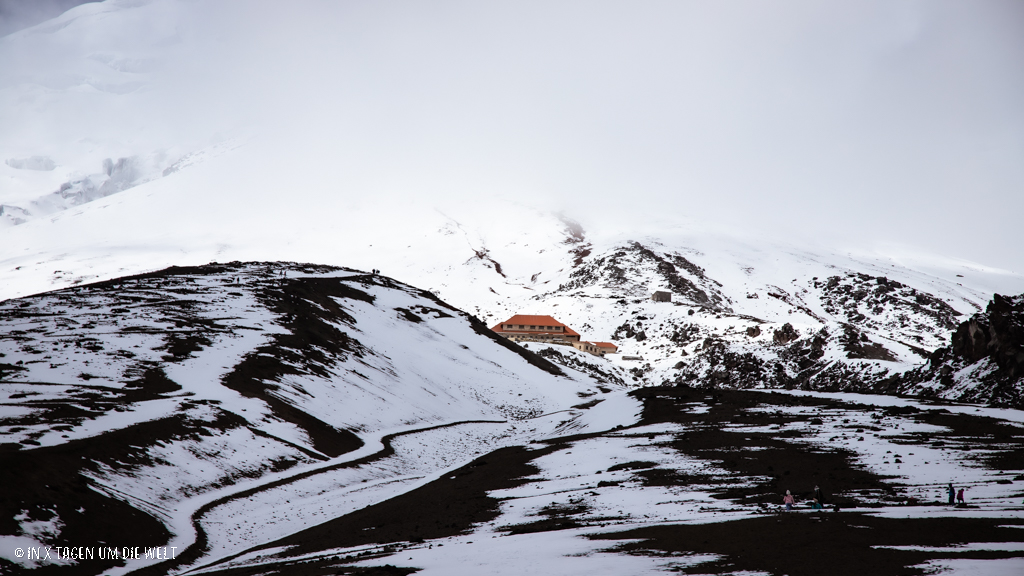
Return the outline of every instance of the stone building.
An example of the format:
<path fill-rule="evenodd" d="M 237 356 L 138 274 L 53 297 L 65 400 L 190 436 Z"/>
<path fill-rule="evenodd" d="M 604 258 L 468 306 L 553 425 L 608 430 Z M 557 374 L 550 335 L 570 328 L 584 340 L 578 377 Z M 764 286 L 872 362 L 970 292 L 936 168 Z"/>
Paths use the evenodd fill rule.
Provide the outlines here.
<path fill-rule="evenodd" d="M 671 302 L 671 298 L 672 294 L 666 291 L 656 291 L 651 295 L 651 300 L 658 302 Z"/>
<path fill-rule="evenodd" d="M 542 315 L 516 315 L 492 328 L 494 332 L 513 341 L 532 341 L 571 344 L 580 341 L 580 334 L 550 316 Z"/>
<path fill-rule="evenodd" d="M 517 342 L 545 342 L 555 344 L 570 345 L 579 350 L 601 357 L 609 353 L 615 353 L 619 350 L 616 345 L 608 342 L 598 342 L 582 341 L 580 335 L 569 327 L 550 316 L 542 315 L 516 315 L 493 327 L 494 332 L 504 337 Z"/>
<path fill-rule="evenodd" d="M 617 352 L 617 346 L 611 343 L 605 342 L 600 342 L 581 341 L 572 343 L 574 347 L 580 350 L 594 355 L 603 357 L 605 354 Z"/>
<path fill-rule="evenodd" d="M 602 355 L 599 348 L 593 342 L 585 341 L 576 341 L 572 343 L 573 347 L 577 349 L 591 354 L 596 356 L 600 356 Z"/>

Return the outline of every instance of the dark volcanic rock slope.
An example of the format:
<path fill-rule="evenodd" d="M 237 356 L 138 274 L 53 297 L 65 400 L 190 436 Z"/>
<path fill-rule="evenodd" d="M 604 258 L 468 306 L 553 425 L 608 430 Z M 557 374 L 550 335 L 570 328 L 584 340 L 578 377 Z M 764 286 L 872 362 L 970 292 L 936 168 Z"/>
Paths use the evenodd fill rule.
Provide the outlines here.
<path fill-rule="evenodd" d="M 598 392 L 595 382 L 496 337 L 477 320 L 424 292 L 383 277 L 334 267 L 273 263 L 235 263 L 169 270 L 0 302 L 0 537 L 30 545 L 86 546 L 188 544 L 192 538 L 189 515 L 203 504 L 261 482 L 329 463 L 360 448 L 372 454 L 385 434 L 470 420 L 517 420 L 564 408 Z M 80 566 L 87 573 L 97 573 L 119 562 L 94 560 Z M 14 566 L 0 557 L 4 570 Z"/>
<path fill-rule="evenodd" d="M 1024 295 L 1006 296 L 996 294 L 984 312 L 978 313 L 960 324 L 952 335 L 950 345 L 939 348 L 932 353 L 927 364 L 906 374 L 892 384 L 891 389 L 901 393 L 974 402 L 986 402 L 998 405 L 1024 407 Z"/>

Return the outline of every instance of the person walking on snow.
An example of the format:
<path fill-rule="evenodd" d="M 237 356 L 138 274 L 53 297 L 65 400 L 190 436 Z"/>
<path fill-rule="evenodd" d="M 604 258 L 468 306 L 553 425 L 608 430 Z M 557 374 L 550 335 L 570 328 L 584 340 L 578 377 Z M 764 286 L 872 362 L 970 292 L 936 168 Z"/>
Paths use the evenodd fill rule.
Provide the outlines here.
<path fill-rule="evenodd" d="M 792 507 L 795 503 L 795 500 L 789 489 L 787 490 L 783 500 L 785 505 L 786 511 L 791 511 Z"/>
<path fill-rule="evenodd" d="M 948 495 L 948 502 L 951 506 L 955 504 L 955 491 L 954 487 L 950 481 L 947 489 Z"/>
<path fill-rule="evenodd" d="M 813 492 L 813 498 L 818 502 L 823 505 L 825 501 L 823 493 L 820 488 L 820 487 L 816 485 Z"/>
<path fill-rule="evenodd" d="M 964 497 L 964 488 L 961 488 L 957 493 L 957 501 L 958 505 L 961 505 L 966 506 L 965 500 Z"/>

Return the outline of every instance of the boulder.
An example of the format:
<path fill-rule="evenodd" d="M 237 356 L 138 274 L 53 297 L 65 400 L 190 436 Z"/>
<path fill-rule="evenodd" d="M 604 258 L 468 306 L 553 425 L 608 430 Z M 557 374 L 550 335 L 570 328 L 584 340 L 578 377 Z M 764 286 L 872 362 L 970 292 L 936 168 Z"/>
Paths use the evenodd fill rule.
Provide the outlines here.
<path fill-rule="evenodd" d="M 893 380 L 890 392 L 911 394 L 924 394 L 944 399 L 965 402 L 983 402 L 991 405 L 1024 408 L 1024 294 L 1016 296 L 1004 296 L 995 294 L 984 312 L 975 313 L 971 318 L 959 324 L 953 334 L 949 346 L 938 348 L 930 355 L 928 363 Z"/>
<path fill-rule="evenodd" d="M 987 306 L 985 313 L 976 314 L 970 319 L 960 324 L 951 339 L 950 351 L 954 357 L 958 357 L 970 363 L 976 362 L 989 357 L 1007 377 L 1013 379 L 1024 377 L 1024 295 L 1006 297 L 996 294 Z"/>
<path fill-rule="evenodd" d="M 781 328 L 774 330 L 773 339 L 774 343 L 784 345 L 794 341 L 799 338 L 799 334 L 790 323 L 786 323 Z"/>

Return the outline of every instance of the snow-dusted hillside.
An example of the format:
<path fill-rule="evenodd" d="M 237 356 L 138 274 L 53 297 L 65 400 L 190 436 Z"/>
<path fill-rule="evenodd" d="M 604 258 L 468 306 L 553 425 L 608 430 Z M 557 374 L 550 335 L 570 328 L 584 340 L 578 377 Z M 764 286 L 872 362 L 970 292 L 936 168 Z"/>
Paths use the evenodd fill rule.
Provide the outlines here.
<path fill-rule="evenodd" d="M 794 387 L 829 390 L 883 391 L 894 377 L 925 362 L 931 352 L 947 344 L 958 323 L 984 307 L 995 289 L 1023 289 L 1021 277 L 964 263 L 947 262 L 945 269 L 918 270 L 895 260 L 814 250 L 678 227 L 644 235 L 591 233 L 572 219 L 508 204 L 501 212 L 423 213 L 422 235 L 403 249 L 385 237 L 370 235 L 371 249 L 398 276 L 411 278 L 494 325 L 515 314 L 549 314 L 580 332 L 584 339 L 616 342 L 620 353 L 606 359 L 629 372 L 631 382 L 645 384 L 682 383 L 698 386 L 751 387 Z M 479 223 L 501 219 L 532 224 L 528 227 L 487 227 Z M 672 303 L 653 302 L 649 296 L 658 289 L 673 293 Z"/>
<path fill-rule="evenodd" d="M 552 363 L 494 335 L 478 321 L 427 293 L 381 276 L 325 266 L 239 263 L 174 269 L 7 301 L 0 305 L 0 366 L 4 505 L 2 539 L 5 558 L 14 544 L 91 546 L 113 541 L 189 548 L 196 559 L 205 550 L 214 555 L 288 534 L 295 527 L 386 497 L 483 452 L 545 436 L 619 386 Z M 215 534 L 202 532 L 204 520 L 217 525 Z M 340 496 L 347 489 L 359 488 L 352 497 Z"/>
<path fill-rule="evenodd" d="M 963 313 L 978 309 L 981 294 L 891 265 L 887 271 L 876 264 L 810 253 L 780 253 L 775 257 L 735 244 L 731 253 L 709 254 L 684 244 L 653 238 L 620 243 L 584 258 L 558 287 L 535 296 L 532 305 L 566 310 L 564 322 L 618 343 L 623 356 L 642 356 L 634 362 L 636 377 L 655 383 L 670 382 L 737 387 L 792 386 L 832 389 L 845 388 L 920 364 L 932 350 L 943 344 Z M 655 289 L 673 292 L 673 303 L 652 302 L 649 297 Z"/>
<path fill-rule="evenodd" d="M 4 522 L 0 527 L 0 565 L 6 572 L 75 574 L 290 573 L 294 574 L 425 573 L 655 574 L 698 566 L 706 573 L 734 573 L 736 563 L 755 571 L 777 565 L 763 531 L 745 528 L 770 523 L 773 538 L 784 541 L 814 528 L 849 567 L 855 558 L 884 559 L 887 574 L 912 566 L 945 566 L 969 559 L 984 570 L 1019 568 L 1021 411 L 918 402 L 881 396 L 700 390 L 683 387 L 641 388 L 628 393 L 615 383 L 624 376 L 606 361 L 571 348 L 501 340 L 474 318 L 417 289 L 379 275 L 326 266 L 277 263 L 229 263 L 167 270 L 6 301 L 0 305 L 2 467 Z M 23 551 L 48 547 L 99 550 L 160 547 L 161 552 L 134 558 L 27 557 Z M 969 490 L 969 506 L 943 507 L 947 479 Z M 821 563 L 811 556 L 789 555 L 787 572 L 812 574 Z M 814 483 L 824 486 L 833 513 L 808 508 Z M 791 488 L 801 501 L 793 515 L 781 515 L 778 495 Z M 910 554 L 878 552 L 878 541 L 894 547 L 932 546 Z M 839 537 L 867 525 L 873 529 L 869 540 Z M 708 539 L 693 539 L 692 531 L 707 531 Z"/>
<path fill-rule="evenodd" d="M 339 263 L 345 259 L 427 289 L 492 326 L 515 314 L 548 314 L 576 329 L 587 340 L 616 342 L 621 351 L 607 360 L 628 372 L 632 384 L 682 383 L 734 387 L 802 387 L 816 389 L 869 391 L 894 376 L 924 363 L 933 350 L 945 345 L 958 323 L 984 307 L 994 292 L 1024 291 L 1021 277 L 955 261 L 925 272 L 891 259 L 794 248 L 778 242 L 761 242 L 677 226 L 638 235 L 589 230 L 568 218 L 514 204 L 493 208 L 432 209 L 417 203 L 387 208 L 372 203 L 350 212 L 343 223 L 328 210 L 301 217 L 285 214 L 273 227 L 302 230 L 279 243 L 260 233 L 264 217 L 251 205 L 219 213 L 197 172 L 190 174 L 186 188 L 171 187 L 170 177 L 79 207 L 65 217 L 27 223 L 7 230 L 11 250 L 0 271 L 10 296 L 144 271 L 151 267 L 204 261 L 271 257 Z M 206 232 L 194 237 L 157 213 L 180 214 L 184 206 L 191 224 Z M 649 297 L 655 289 L 673 292 L 672 303 L 653 302 Z M 527 227 L 489 225 L 501 220 L 532 223 Z M 83 246 L 67 252 L 67 238 L 83 238 Z M 105 223 L 99 237 L 92 231 L 97 222 Z"/>
<path fill-rule="evenodd" d="M 658 204 L 642 207 L 659 218 L 635 219 L 634 200 L 624 193 L 604 208 L 611 215 L 622 209 L 622 219 L 574 222 L 574 205 L 545 200 L 543 185 L 473 172 L 464 156 L 456 164 L 424 154 L 429 144 L 405 149 L 405 140 L 371 128 L 357 143 L 339 137 L 353 127 L 372 127 L 392 114 L 350 88 L 359 81 L 338 71 L 355 70 L 347 35 L 329 27 L 339 21 L 358 30 L 361 15 L 345 5 L 314 3 L 326 16 L 311 22 L 304 10 L 278 12 L 266 39 L 234 47 L 223 38 L 252 37 L 234 2 L 199 4 L 174 0 L 112 0 L 82 5 L 53 20 L 0 39 L 0 202 L 5 225 L 0 249 L 0 298 L 10 298 L 161 269 L 219 261 L 299 261 L 372 269 L 430 291 L 493 325 L 516 313 L 549 314 L 593 340 L 615 340 L 622 354 L 608 358 L 636 383 L 868 389 L 923 362 L 932 351 L 946 344 L 959 321 L 982 309 L 994 294 L 1024 293 L 1024 276 L 953 259 L 896 257 L 801 245 L 705 225 L 698 214 L 666 215 Z M 283 54 L 278 47 L 293 33 L 320 38 Z M 651 302 L 652 290 L 671 290 L 673 304 Z M 578 204 L 606 201 L 580 194 Z M 492 200 L 496 196 L 521 198 L 518 202 Z"/>

